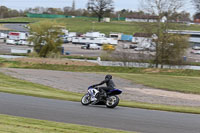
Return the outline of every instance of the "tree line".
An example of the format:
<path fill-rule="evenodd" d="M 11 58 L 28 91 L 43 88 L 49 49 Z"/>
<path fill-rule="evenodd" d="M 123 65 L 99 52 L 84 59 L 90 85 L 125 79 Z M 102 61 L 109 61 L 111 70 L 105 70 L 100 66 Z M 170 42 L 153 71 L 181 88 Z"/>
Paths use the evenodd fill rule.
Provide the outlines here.
<path fill-rule="evenodd" d="M 25 15 L 24 11 L 20 10 L 20 11 L 13 9 L 8 8 L 5 6 L 0 6 L 0 18 L 5 18 L 16 17 L 25 16 Z"/>
<path fill-rule="evenodd" d="M 97 9 L 92 8 L 91 4 L 90 6 L 88 5 L 87 9 L 75 9 L 75 5 L 74 7 L 67 6 L 63 8 L 54 8 L 50 7 L 48 8 L 37 6 L 39 7 L 24 9 L 26 10 L 17 10 L 8 8 L 5 6 L 0 6 L 0 18 L 20 17 L 26 17 L 27 12 L 28 13 L 45 14 L 53 14 L 71 16 L 78 16 L 95 17 L 99 17 L 100 15 L 100 18 L 105 17 L 117 18 L 120 17 L 125 17 L 129 16 L 133 14 L 141 15 L 145 15 L 146 13 L 142 11 L 135 11 L 127 9 L 124 9 L 117 11 L 112 10 L 115 9 L 112 7 L 106 8 L 102 14 L 102 9 L 100 12 L 94 11 Z M 183 19 L 190 20 L 190 13 L 186 12 L 187 11 L 184 11 L 180 12 L 174 12 L 171 17 L 171 19 L 176 20 L 178 19 L 183 20 Z"/>

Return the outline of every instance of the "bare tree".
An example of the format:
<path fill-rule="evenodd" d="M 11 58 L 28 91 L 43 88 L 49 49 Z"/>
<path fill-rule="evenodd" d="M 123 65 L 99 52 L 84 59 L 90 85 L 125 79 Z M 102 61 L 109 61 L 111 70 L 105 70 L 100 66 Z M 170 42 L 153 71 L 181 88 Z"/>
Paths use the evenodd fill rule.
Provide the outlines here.
<path fill-rule="evenodd" d="M 119 51 L 115 51 L 111 53 L 110 54 L 111 60 L 118 61 L 122 62 L 123 64 L 123 66 L 130 67 L 133 62 L 136 62 L 141 63 L 146 62 L 151 60 L 151 55 L 144 54 L 144 51 L 141 51 L 137 53 L 131 53 L 129 49 L 124 49 Z"/>
<path fill-rule="evenodd" d="M 6 18 L 13 17 L 17 17 L 21 15 L 19 12 L 19 11 L 8 8 L 5 6 L 0 6 L 0 18 Z"/>
<path fill-rule="evenodd" d="M 141 3 L 143 10 L 144 8 L 144 12 L 150 13 L 157 16 L 157 21 L 155 24 L 151 24 L 151 28 L 148 27 L 144 25 L 141 27 L 145 30 L 149 32 L 151 32 L 157 35 L 157 39 L 153 40 L 156 42 L 156 53 L 154 62 L 158 68 L 158 64 L 161 64 L 161 69 L 165 63 L 170 63 L 169 59 L 173 59 L 172 58 L 168 56 L 172 55 L 177 54 L 177 57 L 182 57 L 180 56 L 184 54 L 184 52 L 177 52 L 176 49 L 180 51 L 180 50 L 185 51 L 185 50 L 187 47 L 187 41 L 184 41 L 184 44 L 181 44 L 174 40 L 176 40 L 177 39 L 173 39 L 173 35 L 169 34 L 168 31 L 170 29 L 174 29 L 176 25 L 173 24 L 168 21 L 171 16 L 183 7 L 184 0 L 141 0 Z M 177 45 L 175 44 L 185 45 L 181 48 L 183 49 L 179 49 L 179 47 L 174 47 Z M 164 22 L 163 20 L 163 16 L 164 17 L 166 18 Z M 176 36 L 178 41 L 180 37 Z M 170 52 L 169 48 L 170 50 L 173 46 L 173 51 L 171 50 Z M 186 40 L 183 38 L 182 38 L 182 39 Z M 173 54 L 171 53 L 174 52 Z"/>
<path fill-rule="evenodd" d="M 199 11 L 200 13 L 200 0 L 192 0 L 193 3 L 198 13 Z"/>
<path fill-rule="evenodd" d="M 112 12 L 114 8 L 113 5 L 114 1 L 113 3 L 113 0 L 88 0 L 87 6 L 88 10 L 92 11 L 94 13 L 98 16 L 98 21 L 100 22 L 103 17 L 105 13 L 110 12 Z"/>

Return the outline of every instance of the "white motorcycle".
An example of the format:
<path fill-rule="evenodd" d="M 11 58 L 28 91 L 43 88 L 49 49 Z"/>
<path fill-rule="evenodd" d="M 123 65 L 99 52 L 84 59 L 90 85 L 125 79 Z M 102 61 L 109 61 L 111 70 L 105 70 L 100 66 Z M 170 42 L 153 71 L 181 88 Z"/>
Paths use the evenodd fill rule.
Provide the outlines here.
<path fill-rule="evenodd" d="M 119 101 L 119 97 L 117 95 L 121 94 L 122 92 L 121 90 L 117 89 L 113 89 L 108 92 L 101 94 L 103 93 L 99 92 L 98 88 L 93 88 L 91 85 L 88 89 L 88 93 L 87 93 L 82 97 L 81 102 L 83 105 L 87 105 L 91 104 L 96 105 L 106 105 L 106 107 L 110 108 L 114 108 L 118 105 Z"/>

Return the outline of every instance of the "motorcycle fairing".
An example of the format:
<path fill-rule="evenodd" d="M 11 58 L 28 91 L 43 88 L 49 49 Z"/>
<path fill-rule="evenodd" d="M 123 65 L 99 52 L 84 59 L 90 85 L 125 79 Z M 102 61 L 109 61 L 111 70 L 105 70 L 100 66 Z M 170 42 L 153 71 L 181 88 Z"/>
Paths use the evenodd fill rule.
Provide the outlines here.
<path fill-rule="evenodd" d="M 122 91 L 118 89 L 113 89 L 111 90 L 106 94 L 111 95 L 118 95 L 122 93 Z"/>

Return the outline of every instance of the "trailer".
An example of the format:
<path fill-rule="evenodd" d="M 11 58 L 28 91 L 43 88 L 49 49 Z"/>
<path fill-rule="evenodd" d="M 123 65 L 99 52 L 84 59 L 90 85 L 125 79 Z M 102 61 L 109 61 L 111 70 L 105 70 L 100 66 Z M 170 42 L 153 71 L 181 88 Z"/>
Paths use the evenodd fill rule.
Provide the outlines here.
<path fill-rule="evenodd" d="M 87 32 L 87 33 L 83 35 L 83 37 L 87 37 L 98 38 L 104 38 L 105 36 L 105 34 L 104 33 L 96 32 Z"/>
<path fill-rule="evenodd" d="M 72 43 L 77 44 L 84 44 L 93 43 L 100 44 L 101 43 L 100 40 L 96 39 L 97 38 L 87 37 L 73 37 L 72 39 Z"/>
<path fill-rule="evenodd" d="M 133 38 L 133 36 L 131 35 L 127 35 L 123 34 L 121 37 L 121 41 L 127 41 L 131 42 Z"/>
<path fill-rule="evenodd" d="M 13 40 L 27 40 L 28 38 L 28 34 L 23 32 L 9 32 L 8 36 L 7 37 L 8 39 Z"/>
<path fill-rule="evenodd" d="M 86 37 L 73 37 L 72 39 L 72 43 L 77 44 L 84 44 L 93 43 L 103 45 L 104 44 L 108 44 L 117 45 L 118 44 L 118 40 L 116 40 L 112 38 L 100 38 Z"/>
<path fill-rule="evenodd" d="M 110 33 L 109 36 L 109 38 L 114 38 L 116 40 L 121 40 L 122 34 L 123 33 Z"/>
<path fill-rule="evenodd" d="M 25 49 L 20 49 L 12 48 L 11 51 L 11 53 L 18 54 L 25 54 L 33 52 L 33 48 Z"/>

